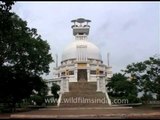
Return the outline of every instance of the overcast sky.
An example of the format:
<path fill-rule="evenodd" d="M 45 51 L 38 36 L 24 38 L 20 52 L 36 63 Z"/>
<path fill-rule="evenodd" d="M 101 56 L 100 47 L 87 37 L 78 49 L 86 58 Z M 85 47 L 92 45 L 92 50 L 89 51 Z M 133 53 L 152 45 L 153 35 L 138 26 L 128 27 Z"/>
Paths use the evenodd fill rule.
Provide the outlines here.
<path fill-rule="evenodd" d="M 74 19 L 80 18 L 84 18 L 89 19 L 93 22 L 90 23 L 91 28 L 89 37 L 91 42 L 95 44 L 100 49 L 104 63 L 107 63 L 107 52 L 111 53 L 110 54 L 110 64 L 113 68 L 113 73 L 120 72 L 120 70 L 125 68 L 128 64 L 145 60 L 152 56 L 156 54 L 160 54 L 160 35 L 159 37 L 160 29 L 160 3 L 156 2 L 58 2 L 16 2 L 12 10 L 20 16 L 23 20 L 27 21 L 30 28 L 36 28 L 44 40 L 47 40 L 51 48 L 52 57 L 55 59 L 55 54 L 58 54 L 59 62 L 60 63 L 63 50 L 69 44 L 74 41 L 71 27 L 72 23 L 70 21 Z M 42 76 L 47 79 L 52 79 L 53 75 L 53 67 L 55 66 L 55 62 L 50 65 L 50 71 L 51 71 L 49 75 Z"/>

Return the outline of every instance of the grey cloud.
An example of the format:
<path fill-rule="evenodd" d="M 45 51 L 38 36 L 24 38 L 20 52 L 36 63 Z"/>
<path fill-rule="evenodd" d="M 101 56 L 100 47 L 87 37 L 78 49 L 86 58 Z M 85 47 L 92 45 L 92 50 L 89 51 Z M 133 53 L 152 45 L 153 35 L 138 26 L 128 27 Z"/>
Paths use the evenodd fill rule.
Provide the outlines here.
<path fill-rule="evenodd" d="M 113 73 L 118 72 L 122 69 L 124 69 L 126 65 L 136 61 L 140 61 L 146 59 L 150 56 L 155 54 L 156 51 L 160 50 L 159 39 L 159 27 L 158 29 L 159 21 L 159 7 L 154 3 L 145 4 L 139 3 L 134 4 L 130 3 L 124 3 L 119 4 L 115 2 L 110 4 L 111 3 L 103 3 L 99 4 L 95 3 L 90 4 L 86 3 L 73 3 L 69 4 L 63 3 L 49 3 L 47 4 L 43 2 L 41 3 L 34 2 L 29 3 L 27 2 L 22 4 L 17 2 L 14 6 L 14 10 L 21 18 L 26 20 L 30 27 L 35 27 L 42 36 L 43 39 L 47 40 L 51 47 L 51 51 L 53 58 L 55 54 L 59 54 L 59 64 L 61 59 L 61 55 L 64 48 L 74 40 L 72 34 L 71 23 L 70 21 L 79 17 L 82 17 L 93 20 L 90 24 L 91 28 L 90 32 L 89 41 L 98 46 L 101 53 L 105 64 L 107 61 L 107 52 L 111 53 L 110 54 L 110 63 L 113 68 Z M 53 78 L 53 67 L 55 66 L 55 62 L 50 65 L 50 72 L 49 76 L 42 76 L 45 78 Z"/>
<path fill-rule="evenodd" d="M 128 30 L 129 29 L 137 24 L 137 21 L 133 19 L 131 19 L 129 20 L 123 24 L 122 29 L 124 31 Z"/>
<path fill-rule="evenodd" d="M 108 29 L 110 25 L 109 21 L 107 20 L 106 19 L 105 23 L 102 24 L 97 30 L 99 33 L 104 32 L 107 30 L 108 30 Z"/>

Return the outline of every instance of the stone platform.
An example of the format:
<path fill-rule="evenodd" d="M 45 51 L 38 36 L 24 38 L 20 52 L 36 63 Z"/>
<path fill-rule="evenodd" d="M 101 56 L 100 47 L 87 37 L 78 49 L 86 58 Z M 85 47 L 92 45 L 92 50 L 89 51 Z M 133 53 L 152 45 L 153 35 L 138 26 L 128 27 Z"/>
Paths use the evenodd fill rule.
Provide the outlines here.
<path fill-rule="evenodd" d="M 128 107 L 108 107 L 104 108 L 99 107 L 91 108 L 64 108 L 48 107 L 50 108 L 45 108 L 33 111 L 27 112 L 18 113 L 12 114 L 10 115 L 10 119 L 64 119 L 71 118 L 69 119 L 75 118 L 73 119 L 84 118 L 101 119 L 105 118 L 110 119 L 108 118 L 121 119 L 131 119 L 136 118 L 136 119 L 140 118 L 155 119 L 159 119 L 160 117 L 160 111 L 155 109 L 136 108 Z"/>

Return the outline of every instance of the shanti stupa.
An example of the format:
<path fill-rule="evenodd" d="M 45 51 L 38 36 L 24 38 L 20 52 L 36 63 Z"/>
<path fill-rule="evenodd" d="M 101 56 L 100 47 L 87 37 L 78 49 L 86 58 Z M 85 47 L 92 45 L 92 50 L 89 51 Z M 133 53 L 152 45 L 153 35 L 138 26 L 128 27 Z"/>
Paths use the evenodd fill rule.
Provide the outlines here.
<path fill-rule="evenodd" d="M 107 92 L 105 88 L 106 81 L 112 76 L 111 66 L 105 65 L 103 62 L 101 54 L 99 48 L 91 42 L 88 38 L 89 33 L 90 29 L 90 25 L 88 23 L 92 21 L 87 19 L 81 18 L 77 18 L 79 19 L 72 20 L 73 24 L 71 28 L 73 29 L 74 41 L 67 46 L 64 50 L 62 54 L 62 57 L 61 64 L 55 68 L 54 77 L 53 79 L 47 81 L 48 86 L 51 87 L 51 86 L 53 82 L 59 84 L 61 87 L 61 91 L 60 93 L 61 95 L 66 92 L 70 92 L 70 84 L 74 83 L 81 84 L 81 82 L 92 83 L 94 82 L 96 85 L 96 91 L 101 91 L 105 93 Z M 52 92 L 48 93 L 51 94 L 51 93 Z"/>
<path fill-rule="evenodd" d="M 92 21 L 86 19 L 80 18 L 78 19 L 70 21 L 74 23 L 74 25 L 72 25 L 73 33 L 74 37 L 75 35 L 75 40 L 67 46 L 64 50 L 62 54 L 62 58 L 61 65 L 56 68 L 56 73 L 58 78 L 60 78 L 67 77 L 69 80 L 69 82 L 74 82 L 85 81 L 89 82 L 94 81 L 95 83 L 97 79 L 97 75 L 100 77 L 109 77 L 112 75 L 111 68 L 111 67 L 104 64 L 102 58 L 99 48 L 92 43 L 90 41 L 88 38 L 90 28 L 91 27 L 87 24 Z"/>

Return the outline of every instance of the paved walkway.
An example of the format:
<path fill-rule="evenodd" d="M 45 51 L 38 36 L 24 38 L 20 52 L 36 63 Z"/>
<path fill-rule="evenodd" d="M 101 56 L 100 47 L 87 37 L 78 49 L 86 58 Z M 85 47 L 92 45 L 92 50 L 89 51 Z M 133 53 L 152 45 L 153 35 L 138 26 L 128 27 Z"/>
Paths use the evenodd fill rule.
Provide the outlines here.
<path fill-rule="evenodd" d="M 36 118 L 42 119 L 55 118 L 55 119 L 60 118 L 91 118 L 93 119 L 108 118 L 122 119 L 127 118 L 141 118 L 154 119 L 152 118 L 160 119 L 160 109 L 150 109 L 140 108 L 122 107 L 117 107 L 99 108 L 55 108 L 49 107 L 51 108 L 45 108 L 33 111 L 18 113 L 9 115 L 11 119 L 15 119 L 29 118 L 35 119 Z"/>

